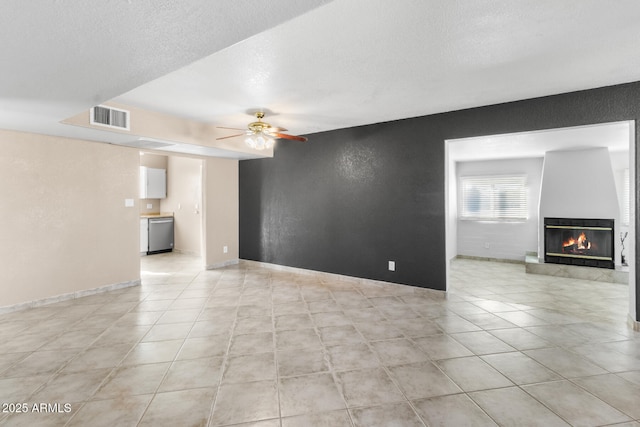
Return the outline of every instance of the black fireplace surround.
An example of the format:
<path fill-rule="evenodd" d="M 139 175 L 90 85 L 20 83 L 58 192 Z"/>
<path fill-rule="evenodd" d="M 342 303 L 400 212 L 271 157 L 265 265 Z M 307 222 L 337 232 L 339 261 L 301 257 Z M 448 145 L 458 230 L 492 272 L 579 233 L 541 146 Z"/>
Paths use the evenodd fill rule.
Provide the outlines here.
<path fill-rule="evenodd" d="M 544 218 L 544 237 L 545 263 L 552 263 L 614 269 L 614 219 L 586 219 L 564 218 Z"/>

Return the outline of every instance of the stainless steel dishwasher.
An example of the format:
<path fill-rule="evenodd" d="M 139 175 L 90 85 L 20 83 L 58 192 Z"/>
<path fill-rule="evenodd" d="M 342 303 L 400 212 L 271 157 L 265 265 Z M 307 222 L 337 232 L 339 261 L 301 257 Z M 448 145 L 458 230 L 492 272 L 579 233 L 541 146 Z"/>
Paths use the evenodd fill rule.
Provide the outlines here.
<path fill-rule="evenodd" d="M 147 254 L 152 254 L 172 251 L 174 244 L 174 219 L 171 217 L 164 217 L 160 218 L 153 218 L 149 219 L 149 223 L 148 234 L 149 238 Z"/>

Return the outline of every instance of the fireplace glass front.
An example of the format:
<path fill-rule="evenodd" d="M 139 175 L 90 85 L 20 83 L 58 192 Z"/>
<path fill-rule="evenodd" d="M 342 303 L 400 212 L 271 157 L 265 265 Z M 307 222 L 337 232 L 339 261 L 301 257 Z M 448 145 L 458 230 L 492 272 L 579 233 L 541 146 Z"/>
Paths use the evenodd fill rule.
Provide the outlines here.
<path fill-rule="evenodd" d="M 544 222 L 545 234 L 545 262 L 552 263 L 585 266 L 614 269 L 614 239 L 614 219 L 584 219 L 562 218 L 545 218 Z"/>

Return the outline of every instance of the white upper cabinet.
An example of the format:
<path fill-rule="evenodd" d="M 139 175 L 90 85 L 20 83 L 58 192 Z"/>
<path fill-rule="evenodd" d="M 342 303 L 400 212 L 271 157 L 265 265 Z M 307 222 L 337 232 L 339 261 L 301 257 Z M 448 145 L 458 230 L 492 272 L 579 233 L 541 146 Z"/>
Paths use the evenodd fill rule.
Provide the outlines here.
<path fill-rule="evenodd" d="M 140 198 L 145 199 L 161 199 L 166 198 L 166 169 L 159 169 L 140 166 Z"/>

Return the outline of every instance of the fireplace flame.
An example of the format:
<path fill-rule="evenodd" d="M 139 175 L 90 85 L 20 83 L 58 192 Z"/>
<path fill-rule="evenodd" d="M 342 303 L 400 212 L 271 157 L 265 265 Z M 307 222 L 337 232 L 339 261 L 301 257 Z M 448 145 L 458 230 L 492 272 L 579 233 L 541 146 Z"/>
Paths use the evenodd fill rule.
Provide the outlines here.
<path fill-rule="evenodd" d="M 574 246 L 577 250 L 586 250 L 591 249 L 591 242 L 587 238 L 583 231 L 576 240 L 573 236 L 563 243 L 563 248 Z"/>

